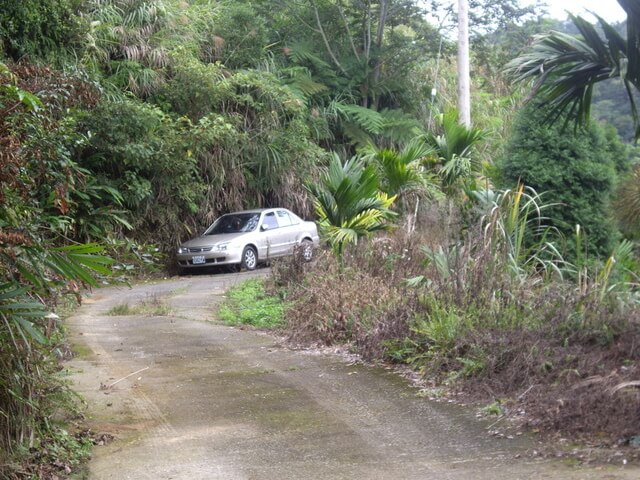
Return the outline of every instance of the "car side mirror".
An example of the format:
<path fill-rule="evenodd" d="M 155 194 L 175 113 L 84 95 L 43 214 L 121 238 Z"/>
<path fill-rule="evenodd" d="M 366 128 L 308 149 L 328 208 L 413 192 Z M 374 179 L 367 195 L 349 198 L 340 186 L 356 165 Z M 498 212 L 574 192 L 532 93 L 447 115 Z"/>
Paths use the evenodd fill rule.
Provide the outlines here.
<path fill-rule="evenodd" d="M 269 226 L 265 224 L 261 225 L 261 230 L 263 231 L 267 231 L 269 228 Z"/>

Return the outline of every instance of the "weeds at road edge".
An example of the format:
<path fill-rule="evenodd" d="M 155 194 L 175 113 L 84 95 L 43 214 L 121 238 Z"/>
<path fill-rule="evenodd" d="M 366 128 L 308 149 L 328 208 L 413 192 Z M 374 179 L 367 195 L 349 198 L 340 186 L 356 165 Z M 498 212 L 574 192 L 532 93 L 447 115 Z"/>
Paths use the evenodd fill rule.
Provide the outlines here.
<path fill-rule="evenodd" d="M 260 279 L 251 279 L 234 286 L 228 290 L 225 300 L 220 306 L 218 314 L 221 320 L 228 325 L 247 325 L 267 329 L 277 329 L 283 325 L 286 305 L 278 296 L 268 295 L 265 291 L 264 281 Z"/>

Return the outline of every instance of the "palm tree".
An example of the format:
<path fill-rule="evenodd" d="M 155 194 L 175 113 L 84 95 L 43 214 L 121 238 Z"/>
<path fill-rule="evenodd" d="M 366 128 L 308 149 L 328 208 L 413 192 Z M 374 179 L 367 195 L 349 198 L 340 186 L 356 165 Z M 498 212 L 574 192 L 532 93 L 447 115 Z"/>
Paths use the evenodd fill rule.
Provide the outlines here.
<path fill-rule="evenodd" d="M 389 195 L 398 196 L 399 210 L 405 213 L 407 230 L 411 232 L 414 227 L 421 196 L 434 199 L 441 198 L 442 194 L 436 176 L 431 172 L 425 170 L 423 164 L 424 160 L 433 153 L 433 149 L 420 138 L 415 138 L 406 145 L 402 150 L 384 149 L 379 150 L 371 146 L 369 153 L 364 156 L 364 160 L 373 165 L 377 169 L 380 179 L 380 189 Z M 410 209 L 410 198 L 414 199 L 413 208 Z"/>
<path fill-rule="evenodd" d="M 577 38 L 564 33 L 552 32 L 537 36 L 533 44 L 527 52 L 507 64 L 506 70 L 517 82 L 535 78 L 532 94 L 540 99 L 550 107 L 550 121 L 555 121 L 565 113 L 579 125 L 587 124 L 589 118 L 594 84 L 615 77 L 620 78 L 627 93 L 636 130 L 636 139 L 640 138 L 640 123 L 634 96 L 640 92 L 640 0 L 617 0 L 627 14 L 627 39 L 623 38 L 611 25 L 601 18 L 597 17 L 602 34 L 591 24 L 582 18 L 571 15 L 571 19 L 580 32 L 581 37 Z"/>
<path fill-rule="evenodd" d="M 377 168 L 379 173 L 381 190 L 390 195 L 395 195 L 402 199 L 411 193 L 428 192 L 432 193 L 433 186 L 422 170 L 422 162 L 428 155 L 432 153 L 432 149 L 422 139 L 413 139 L 400 152 L 389 148 L 377 150 L 374 146 L 364 158 L 374 164 Z"/>
<path fill-rule="evenodd" d="M 432 155 L 440 166 L 439 173 L 443 187 L 451 193 L 454 186 L 460 182 L 478 176 L 482 169 L 481 163 L 472 153 L 473 147 L 479 142 L 486 138 L 486 132 L 480 129 L 459 124 L 458 114 L 455 110 L 451 110 L 446 113 L 439 115 L 436 119 L 441 130 L 440 134 L 429 133 L 426 137 L 426 142 L 432 149 Z"/>
<path fill-rule="evenodd" d="M 360 238 L 379 230 L 385 230 L 389 228 L 388 220 L 396 214 L 389 209 L 397 197 L 388 195 L 379 190 L 379 181 L 373 166 L 365 166 L 361 159 L 355 157 L 343 163 L 335 153 L 320 183 L 310 184 L 308 188 L 315 198 L 314 203 L 321 230 L 341 262 L 344 249 L 349 243 L 357 243 Z"/>

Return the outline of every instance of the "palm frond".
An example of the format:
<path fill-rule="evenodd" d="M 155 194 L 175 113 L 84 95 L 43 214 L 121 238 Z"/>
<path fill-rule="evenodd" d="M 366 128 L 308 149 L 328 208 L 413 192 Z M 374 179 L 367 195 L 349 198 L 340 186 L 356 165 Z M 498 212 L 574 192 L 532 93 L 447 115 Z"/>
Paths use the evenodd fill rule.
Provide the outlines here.
<path fill-rule="evenodd" d="M 443 186 L 451 187 L 459 180 L 465 180 L 479 176 L 482 170 L 482 165 L 477 156 L 473 155 L 472 149 L 488 136 L 486 131 L 473 127 L 468 127 L 459 123 L 457 111 L 453 109 L 436 117 L 437 123 L 440 133 L 430 132 L 424 136 L 426 144 L 431 147 L 431 155 L 439 169 L 438 173 L 441 178 Z"/>
<path fill-rule="evenodd" d="M 567 121 L 574 120 L 578 126 L 589 122 L 594 84 L 616 76 L 621 79 L 627 94 L 638 137 L 640 133 L 638 114 L 634 96 L 640 89 L 640 47 L 638 26 L 633 21 L 640 22 L 640 16 L 636 16 L 639 2 L 630 0 L 619 0 L 629 15 L 627 23 L 628 33 L 626 40 L 619 35 L 615 29 L 602 18 L 597 17 L 602 34 L 598 32 L 595 26 L 582 18 L 570 15 L 571 20 L 579 31 L 580 37 L 576 37 L 560 32 L 553 32 L 536 36 L 533 44 L 529 50 L 506 65 L 505 70 L 516 82 L 534 80 L 531 97 L 537 97 L 550 107 L 549 121 L 555 121 L 563 115 L 567 115 Z"/>
<path fill-rule="evenodd" d="M 458 122 L 458 113 L 454 108 L 445 113 L 437 116 L 436 120 L 441 133 L 437 134 L 432 132 L 428 133 L 425 137 L 426 143 L 432 147 L 438 157 L 444 161 L 444 163 L 451 161 L 455 156 L 460 157 L 467 157 L 474 145 L 486 138 L 487 134 L 484 130 L 473 127 L 469 128 Z"/>
<path fill-rule="evenodd" d="M 423 159 L 433 151 L 421 138 L 415 138 L 401 150 L 384 149 L 378 150 L 373 147 L 370 148 L 368 153 L 363 157 L 378 168 L 382 190 L 391 195 L 403 196 L 410 192 L 420 193 L 429 190 L 427 186 L 428 180 L 423 171 L 422 164 Z"/>
<path fill-rule="evenodd" d="M 111 73 L 116 67 L 116 73 L 110 77 L 120 87 L 142 96 L 148 96 L 165 80 L 160 72 L 170 64 L 170 57 L 167 49 L 162 43 L 166 36 L 161 34 L 170 23 L 171 16 L 163 1 L 145 1 L 93 0 L 88 3 L 88 16 L 91 21 L 87 39 L 87 47 L 84 62 L 91 65 L 100 66 Z M 128 65 L 129 75 L 123 83 L 122 64 Z"/>
<path fill-rule="evenodd" d="M 355 157 L 343 163 L 335 153 L 320 183 L 311 184 L 307 187 L 314 197 L 314 204 L 321 230 L 339 256 L 347 244 L 357 242 L 359 238 L 375 231 L 388 228 L 388 219 L 395 215 L 390 208 L 396 198 L 379 191 L 379 181 L 373 165 L 365 165 L 362 159 Z"/>
<path fill-rule="evenodd" d="M 0 283 L 0 317 L 5 325 L 11 329 L 15 329 L 20 336 L 24 338 L 30 337 L 40 343 L 46 343 L 47 340 L 38 326 L 38 321 L 44 318 L 47 313 L 42 303 L 34 301 L 27 296 L 28 288 L 20 287 L 15 283 L 11 282 Z M 29 349 L 29 342 L 25 342 L 25 346 Z"/>

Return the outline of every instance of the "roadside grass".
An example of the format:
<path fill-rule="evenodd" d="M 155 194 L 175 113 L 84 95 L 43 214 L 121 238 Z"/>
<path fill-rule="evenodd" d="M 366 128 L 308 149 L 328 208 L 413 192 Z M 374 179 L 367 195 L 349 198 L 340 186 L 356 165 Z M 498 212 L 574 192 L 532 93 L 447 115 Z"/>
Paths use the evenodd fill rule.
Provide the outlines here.
<path fill-rule="evenodd" d="M 114 316 L 130 316 L 134 315 L 157 316 L 166 316 L 172 313 L 171 307 L 167 304 L 165 299 L 157 295 L 149 295 L 142 301 L 134 305 L 127 303 L 118 304 L 108 310 L 107 315 Z"/>
<path fill-rule="evenodd" d="M 248 325 L 259 328 L 270 329 L 280 328 L 283 324 L 286 305 L 279 296 L 268 294 L 265 290 L 265 282 L 260 279 L 251 279 L 234 286 L 228 290 L 225 299 L 219 308 L 218 314 L 220 319 L 227 325 Z"/>

